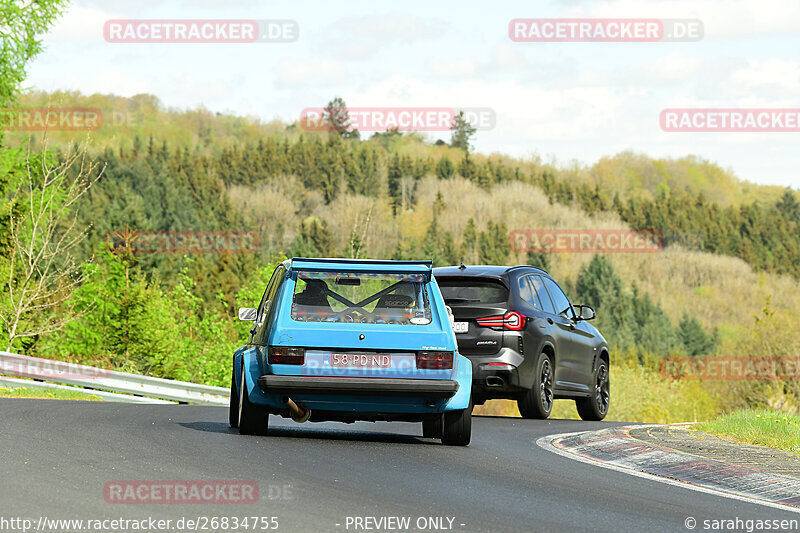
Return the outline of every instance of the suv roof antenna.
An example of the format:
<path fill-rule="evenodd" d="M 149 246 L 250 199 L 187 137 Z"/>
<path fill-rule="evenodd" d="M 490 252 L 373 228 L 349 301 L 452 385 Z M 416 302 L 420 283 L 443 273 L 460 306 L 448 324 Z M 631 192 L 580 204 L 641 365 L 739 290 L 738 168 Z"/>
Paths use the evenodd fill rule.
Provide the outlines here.
<path fill-rule="evenodd" d="M 459 267 L 458 266 L 459 270 L 465 270 L 467 268 L 465 264 L 462 261 Z"/>

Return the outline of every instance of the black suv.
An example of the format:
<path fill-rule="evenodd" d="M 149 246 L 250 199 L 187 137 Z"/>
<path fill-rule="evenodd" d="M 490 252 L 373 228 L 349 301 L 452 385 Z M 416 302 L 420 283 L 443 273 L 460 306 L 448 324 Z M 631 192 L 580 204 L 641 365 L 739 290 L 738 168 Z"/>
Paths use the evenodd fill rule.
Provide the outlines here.
<path fill-rule="evenodd" d="M 586 305 L 573 306 L 561 288 L 545 270 L 529 266 L 462 266 L 434 268 L 434 274 L 446 302 L 454 316 L 454 326 L 460 353 L 471 359 L 473 366 L 473 402 L 481 405 L 488 399 L 516 399 L 523 418 L 548 418 L 555 399 L 570 398 L 575 400 L 579 416 L 585 420 L 601 420 L 607 415 L 609 404 L 609 351 L 605 339 L 588 321 L 595 317 L 594 309 Z"/>

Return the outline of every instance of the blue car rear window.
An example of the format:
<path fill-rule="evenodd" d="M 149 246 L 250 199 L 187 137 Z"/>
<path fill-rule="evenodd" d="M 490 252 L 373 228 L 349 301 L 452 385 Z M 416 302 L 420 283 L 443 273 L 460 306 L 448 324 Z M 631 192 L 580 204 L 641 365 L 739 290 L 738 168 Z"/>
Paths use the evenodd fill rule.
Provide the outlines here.
<path fill-rule="evenodd" d="M 298 321 L 417 325 L 426 325 L 431 323 L 431 312 L 427 296 L 425 276 L 419 274 L 390 274 L 342 272 L 323 272 L 297 271 L 291 312 L 291 318 Z"/>

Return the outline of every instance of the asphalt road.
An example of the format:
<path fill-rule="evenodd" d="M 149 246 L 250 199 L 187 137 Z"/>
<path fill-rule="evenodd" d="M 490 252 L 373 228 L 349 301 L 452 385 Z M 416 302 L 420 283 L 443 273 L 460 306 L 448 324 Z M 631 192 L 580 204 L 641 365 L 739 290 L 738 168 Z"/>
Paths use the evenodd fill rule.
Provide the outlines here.
<path fill-rule="evenodd" d="M 594 429 L 614 424 L 560 420 L 538 421 L 475 417 L 472 444 L 466 448 L 447 447 L 421 436 L 420 424 L 392 423 L 308 423 L 299 425 L 272 416 L 270 437 L 243 437 L 229 428 L 225 408 L 189 406 L 146 406 L 126 404 L 18 399 L 1 399 L 0 404 L 0 520 L 16 517 L 60 519 L 217 517 L 252 516 L 278 517 L 279 531 L 360 531 L 352 517 L 410 517 L 412 528 L 429 517 L 444 517 L 441 525 L 427 530 L 482 531 L 686 531 L 685 519 L 695 517 L 700 532 L 706 519 L 799 519 L 800 515 L 671 486 L 574 461 L 539 448 L 534 442 L 544 435 Z M 241 505 L 111 504 L 104 500 L 104 484 L 117 480 L 231 480 L 256 480 L 260 493 L 259 503 Z"/>

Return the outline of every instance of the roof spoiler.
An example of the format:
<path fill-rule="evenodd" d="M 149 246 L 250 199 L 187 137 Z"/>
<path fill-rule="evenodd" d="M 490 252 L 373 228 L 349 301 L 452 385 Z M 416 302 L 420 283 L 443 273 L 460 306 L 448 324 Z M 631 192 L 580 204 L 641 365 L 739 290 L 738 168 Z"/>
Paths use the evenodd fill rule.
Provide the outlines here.
<path fill-rule="evenodd" d="M 431 280 L 433 264 L 431 260 L 397 260 L 354 259 L 336 258 L 315 258 L 295 257 L 290 260 L 290 267 L 296 269 L 319 271 L 359 271 L 393 273 L 420 273 L 425 275 L 427 280 Z"/>

